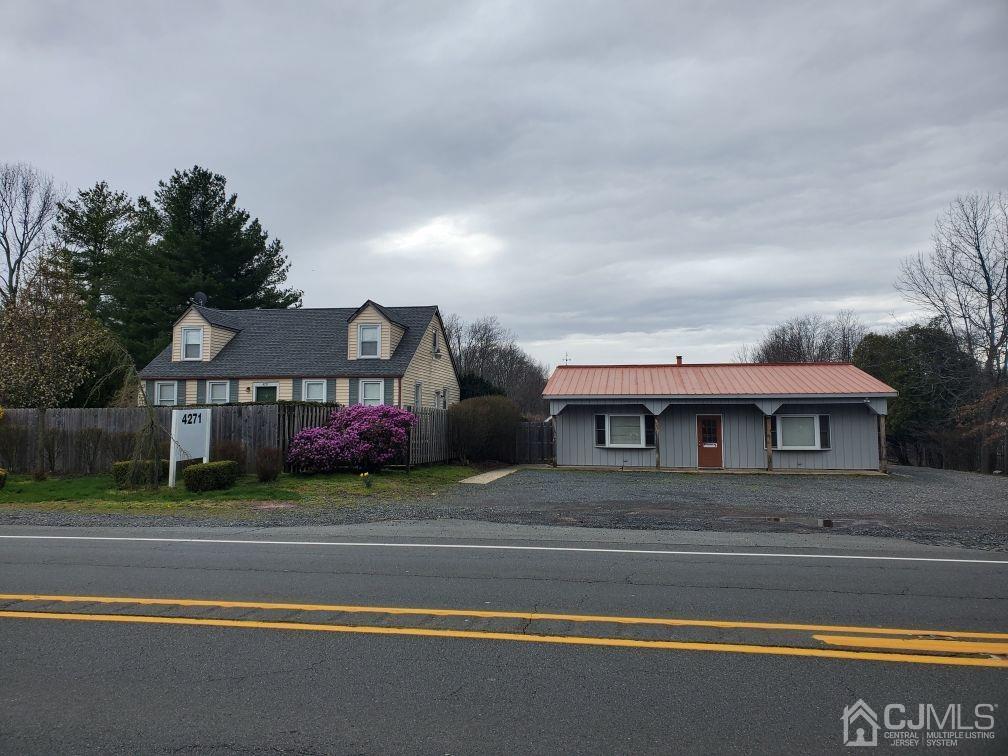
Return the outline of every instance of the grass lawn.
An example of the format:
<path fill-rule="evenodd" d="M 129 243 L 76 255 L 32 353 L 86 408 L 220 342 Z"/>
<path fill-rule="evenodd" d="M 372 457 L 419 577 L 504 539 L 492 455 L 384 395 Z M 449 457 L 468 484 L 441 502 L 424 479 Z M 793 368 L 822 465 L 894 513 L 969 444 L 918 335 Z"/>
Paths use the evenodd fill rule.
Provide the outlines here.
<path fill-rule="evenodd" d="M 251 515 L 272 505 L 294 505 L 300 508 L 315 508 L 360 502 L 407 500 L 428 497 L 476 472 L 472 467 L 457 465 L 443 465 L 417 468 L 408 473 L 396 470 L 371 473 L 372 488 L 366 488 L 358 474 L 348 473 L 307 476 L 282 474 L 278 480 L 270 483 L 259 483 L 254 476 L 243 476 L 235 486 L 228 490 L 196 493 L 189 492 L 181 484 L 175 488 L 162 487 L 156 490 L 117 490 L 110 474 L 54 478 L 36 483 L 29 475 L 11 475 L 0 493 L 0 511 L 37 510 L 97 513 L 167 514 L 204 513 L 233 516 L 245 513 Z"/>

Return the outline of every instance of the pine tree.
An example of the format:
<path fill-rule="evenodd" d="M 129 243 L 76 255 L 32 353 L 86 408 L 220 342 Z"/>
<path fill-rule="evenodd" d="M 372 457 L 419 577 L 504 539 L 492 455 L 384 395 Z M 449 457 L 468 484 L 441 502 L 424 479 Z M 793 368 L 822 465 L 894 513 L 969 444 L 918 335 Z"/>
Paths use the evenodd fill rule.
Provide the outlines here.
<path fill-rule="evenodd" d="M 151 243 L 137 246 L 126 255 L 113 292 L 118 334 L 141 367 L 167 344 L 172 323 L 183 313 L 192 295 L 199 290 L 208 295 L 210 307 L 227 309 L 300 307 L 302 291 L 283 287 L 291 266 L 278 239 L 271 240 L 259 221 L 238 205 L 237 194 L 227 195 L 225 177 L 195 165 L 191 170 L 176 171 L 168 181 L 160 181 L 152 200 L 142 197 L 137 202 L 140 221 Z"/>
<path fill-rule="evenodd" d="M 110 325 L 110 302 L 120 266 L 127 253 L 138 245 L 143 246 L 144 240 L 134 202 L 123 192 L 113 192 L 105 181 L 99 181 L 91 189 L 79 190 L 76 197 L 59 204 L 55 226 L 56 234 L 69 259 L 70 270 L 84 296 L 87 307 L 104 325 Z"/>

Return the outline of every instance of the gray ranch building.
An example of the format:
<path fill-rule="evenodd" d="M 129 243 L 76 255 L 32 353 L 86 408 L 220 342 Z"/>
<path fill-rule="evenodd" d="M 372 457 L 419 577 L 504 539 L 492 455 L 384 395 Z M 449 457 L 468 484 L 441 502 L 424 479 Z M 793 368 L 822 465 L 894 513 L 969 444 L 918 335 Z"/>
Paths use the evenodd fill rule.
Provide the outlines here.
<path fill-rule="evenodd" d="M 555 427 L 557 465 L 568 466 L 677 469 L 885 471 L 885 422 L 888 400 L 898 395 L 894 389 L 848 363 L 758 364 L 683 364 L 680 357 L 674 365 L 562 365 L 553 372 L 543 392 Z"/>

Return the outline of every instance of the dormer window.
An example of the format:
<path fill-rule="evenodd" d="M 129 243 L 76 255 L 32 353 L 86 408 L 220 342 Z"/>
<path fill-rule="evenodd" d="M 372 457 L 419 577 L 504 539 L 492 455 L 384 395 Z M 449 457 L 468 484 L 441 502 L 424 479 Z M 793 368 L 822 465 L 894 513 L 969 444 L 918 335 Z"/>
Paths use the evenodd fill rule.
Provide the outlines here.
<path fill-rule="evenodd" d="M 358 357 L 363 358 L 378 358 L 380 354 L 380 325 L 372 325 L 360 324 L 358 331 Z"/>
<path fill-rule="evenodd" d="M 203 329 L 198 327 L 195 328 L 185 327 L 182 330 L 182 360 L 202 360 L 203 335 Z"/>

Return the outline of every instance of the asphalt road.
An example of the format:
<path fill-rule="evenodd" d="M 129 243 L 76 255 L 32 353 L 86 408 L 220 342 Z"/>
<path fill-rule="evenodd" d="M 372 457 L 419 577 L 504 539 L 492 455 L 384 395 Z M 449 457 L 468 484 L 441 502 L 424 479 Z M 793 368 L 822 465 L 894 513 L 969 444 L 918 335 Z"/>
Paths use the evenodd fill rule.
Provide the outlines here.
<path fill-rule="evenodd" d="M 841 710 L 861 698 L 880 714 L 887 703 L 903 704 L 913 718 L 919 704 L 960 705 L 969 724 L 976 704 L 994 704 L 992 739 L 962 738 L 957 753 L 1008 753 L 1008 639 L 982 636 L 1008 633 L 1008 565 L 1000 554 L 924 547 L 893 540 L 779 535 L 688 534 L 516 527 L 444 522 L 289 530 L 4 528 L 0 540 L 0 753 L 160 752 L 425 753 L 533 752 L 849 753 L 842 741 Z"/>

